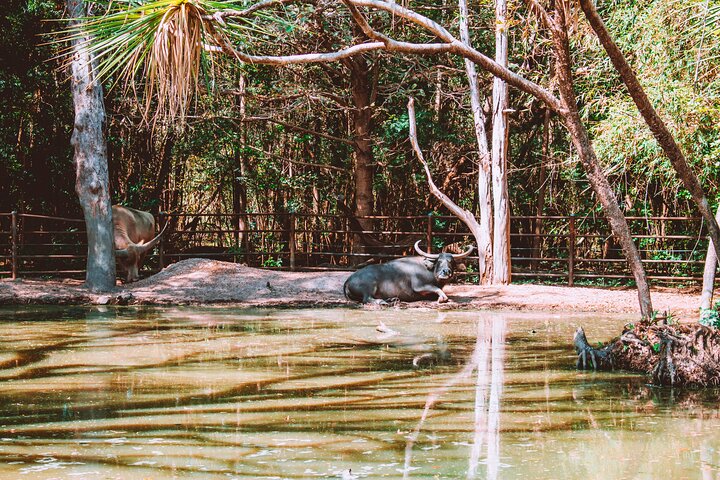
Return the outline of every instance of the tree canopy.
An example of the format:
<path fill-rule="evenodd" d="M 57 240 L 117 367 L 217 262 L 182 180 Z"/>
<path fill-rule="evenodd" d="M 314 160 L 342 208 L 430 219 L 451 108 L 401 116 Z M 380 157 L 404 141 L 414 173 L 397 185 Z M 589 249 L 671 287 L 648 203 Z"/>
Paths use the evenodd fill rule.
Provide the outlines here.
<path fill-rule="evenodd" d="M 108 133 L 112 193 L 116 202 L 167 211 L 233 211 L 233 190 L 247 196 L 247 209 L 336 212 L 336 196 L 353 199 L 353 110 L 351 69 L 344 63 L 278 67 L 242 62 L 209 53 L 196 61 L 203 73 L 192 100 L 173 99 L 187 111 L 187 127 L 177 130 L 171 121 L 147 122 L 147 105 L 135 101 L 136 92 L 156 109 L 159 96 L 151 81 L 159 72 L 132 71 L 136 91 L 120 86 L 127 57 L 106 72 Z M 407 96 L 417 98 L 420 139 L 440 186 L 467 208 L 476 208 L 474 174 L 478 165 L 462 59 L 448 55 L 406 57 L 374 51 L 365 54 L 373 98 L 371 142 L 374 159 L 373 191 L 376 214 L 416 214 L 441 209 L 428 195 L 420 165 L 414 160 L 407 136 Z M 51 60 L 64 48 L 38 35 L 63 28 L 45 20 L 62 18 L 63 12 L 54 2 L 12 0 L 2 28 L 10 33 L 13 55 L 0 65 L 4 150 L 0 170 L 10 181 L 0 187 L 0 200 L 11 208 L 40 213 L 66 214 L 78 211 L 73 195 L 69 140 L 71 121 L 67 73 Z M 616 1 L 598 6 L 613 35 L 640 75 L 645 89 L 670 126 L 713 201 L 717 197 L 718 105 L 717 32 L 703 24 L 715 12 L 714 2 L 709 3 L 710 14 L 704 15 L 706 1 L 693 3 Z M 571 40 L 582 115 L 590 127 L 598 155 L 627 214 L 694 215 L 688 196 L 637 112 L 588 25 L 578 15 Z M 544 213 L 593 215 L 598 207 L 563 129 L 553 121 L 548 163 L 543 164 L 540 149 L 544 107 L 526 94 L 511 90 L 509 177 L 512 214 L 535 214 L 541 168 L 546 169 Z M 226 20 L 227 25 L 239 24 L 234 41 L 249 55 L 284 55 L 301 51 L 334 51 L 348 45 L 353 32 L 346 8 L 336 2 L 279 3 L 261 18 Z M 510 67 L 552 91 L 554 74 L 549 69 L 551 51 L 538 24 L 526 9 L 517 7 L 511 11 Z M 493 46 L 491 5 L 482 3 L 471 10 L 471 40 L 481 51 Z M 458 15 L 455 4 L 421 4 L 416 10 L 447 25 Z M 372 21 L 386 22 L 403 38 L 429 41 L 426 35 L 386 15 Z M 191 2 L 207 9 L 195 15 L 210 15 L 228 2 Z M 491 84 L 491 76 L 482 73 L 480 85 L 487 97 Z M 157 27 L 158 18 L 138 14 L 138 20 Z M 247 6 L 240 2 L 231 2 L 238 11 Z M 132 2 L 140 10 L 145 2 Z"/>

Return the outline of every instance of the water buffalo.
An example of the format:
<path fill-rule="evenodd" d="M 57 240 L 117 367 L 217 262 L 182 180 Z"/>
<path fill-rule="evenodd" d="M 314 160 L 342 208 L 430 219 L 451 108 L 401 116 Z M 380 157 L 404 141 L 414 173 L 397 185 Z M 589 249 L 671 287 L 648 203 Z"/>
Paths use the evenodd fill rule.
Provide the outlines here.
<path fill-rule="evenodd" d="M 115 254 L 117 260 L 127 273 L 126 282 L 132 282 L 139 279 L 139 271 L 145 256 L 154 248 L 167 228 L 167 224 L 161 233 L 154 237 L 155 227 L 155 221 L 153 215 L 148 212 L 142 211 L 127 207 L 116 205 L 112 207 Z"/>
<path fill-rule="evenodd" d="M 355 272 L 348 278 L 343 287 L 346 298 L 364 303 L 369 302 L 383 304 L 389 299 L 396 299 L 402 301 L 410 301 L 422 299 L 426 295 L 434 294 L 438 296 L 438 303 L 448 302 L 448 298 L 441 288 L 452 279 L 455 265 L 455 260 L 467 257 L 475 247 L 471 246 L 464 252 L 456 255 L 448 253 L 430 254 L 421 250 L 417 241 L 414 246 L 415 250 L 422 256 L 400 258 L 384 264 L 367 266 Z"/>

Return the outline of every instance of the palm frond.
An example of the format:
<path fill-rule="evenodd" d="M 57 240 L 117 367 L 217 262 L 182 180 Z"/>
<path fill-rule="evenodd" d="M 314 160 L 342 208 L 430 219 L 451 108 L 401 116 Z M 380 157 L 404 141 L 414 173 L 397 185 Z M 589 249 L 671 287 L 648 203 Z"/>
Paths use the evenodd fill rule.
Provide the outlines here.
<path fill-rule="evenodd" d="M 213 69 L 212 51 L 222 50 L 222 45 L 229 44 L 230 40 L 265 33 L 250 20 L 219 24 L 211 20 L 214 13 L 238 5 L 236 1 L 184 0 L 108 0 L 103 3 L 102 14 L 70 20 L 69 25 L 58 33 L 55 42 L 70 42 L 87 50 L 95 60 L 94 73 L 100 81 L 112 80 L 112 85 L 120 84 L 134 92 L 142 91 L 145 116 L 150 122 L 182 122 L 194 96 L 198 93 L 200 74 L 206 68 Z M 74 46 L 60 52 L 66 63 L 71 62 Z"/>

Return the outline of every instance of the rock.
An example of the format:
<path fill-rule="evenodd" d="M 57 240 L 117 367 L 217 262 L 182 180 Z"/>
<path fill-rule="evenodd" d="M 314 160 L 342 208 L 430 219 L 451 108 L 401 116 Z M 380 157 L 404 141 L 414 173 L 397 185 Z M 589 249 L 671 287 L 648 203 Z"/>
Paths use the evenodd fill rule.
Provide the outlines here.
<path fill-rule="evenodd" d="M 123 292 L 116 296 L 115 303 L 118 305 L 127 305 L 133 301 L 135 297 L 132 293 L 128 292 Z"/>
<path fill-rule="evenodd" d="M 103 295 L 96 298 L 93 303 L 97 305 L 106 305 L 110 304 L 112 298 L 108 295 Z"/>

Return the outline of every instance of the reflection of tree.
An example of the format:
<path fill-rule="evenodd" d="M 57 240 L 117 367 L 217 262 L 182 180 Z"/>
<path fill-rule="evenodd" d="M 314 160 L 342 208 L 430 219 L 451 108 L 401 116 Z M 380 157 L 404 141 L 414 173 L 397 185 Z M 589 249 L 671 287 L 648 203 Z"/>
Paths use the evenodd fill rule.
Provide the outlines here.
<path fill-rule="evenodd" d="M 413 431 L 408 437 L 405 450 L 405 459 L 402 478 L 409 478 L 409 473 L 412 469 L 412 450 L 424 423 L 431 409 L 441 396 L 461 381 L 470 377 L 473 371 L 477 371 L 475 389 L 473 443 L 471 448 L 467 478 L 477 477 L 483 447 L 486 447 L 487 479 L 496 479 L 499 465 L 500 400 L 503 386 L 504 346 L 506 323 L 504 316 L 484 313 L 477 325 L 476 345 L 468 363 L 442 386 L 428 395 L 420 420 Z"/>
<path fill-rule="evenodd" d="M 476 386 L 474 443 L 471 452 L 468 472 L 468 479 L 477 476 L 478 465 L 483 445 L 483 439 L 486 438 L 487 454 L 487 479 L 493 479 L 497 478 L 499 463 L 500 400 L 503 386 L 504 343 L 506 323 L 504 317 L 500 315 L 493 318 L 485 318 L 483 323 L 478 323 L 478 338 L 476 346 L 476 351 L 478 358 L 477 368 L 478 372 Z M 489 377 L 490 389 L 488 397 L 488 378 Z"/>

